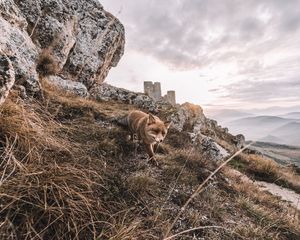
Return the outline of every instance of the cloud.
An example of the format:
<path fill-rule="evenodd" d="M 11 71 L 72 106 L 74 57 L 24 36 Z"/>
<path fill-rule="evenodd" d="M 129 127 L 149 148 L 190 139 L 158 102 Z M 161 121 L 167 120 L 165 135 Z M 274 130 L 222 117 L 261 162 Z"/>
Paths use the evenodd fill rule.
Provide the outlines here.
<path fill-rule="evenodd" d="M 192 71 L 197 70 L 204 71 L 211 84 L 210 93 L 215 96 L 217 100 L 225 100 L 254 101 L 271 100 L 277 96 L 288 98 L 292 95 L 295 99 L 299 86 L 297 82 L 300 78 L 299 70 L 300 50 L 300 0 L 294 0 L 200 0 L 141 0 L 137 1 L 129 0 L 120 1 L 116 0 L 101 0 L 104 6 L 117 15 L 126 27 L 126 50 L 155 58 L 159 62 L 175 71 Z M 148 77 L 135 75 L 133 81 L 137 81 Z M 194 81 L 203 81 L 203 77 Z M 122 12 L 118 13 L 121 8 Z M 182 93 L 178 92 L 178 96 Z"/>
<path fill-rule="evenodd" d="M 299 15 L 300 1 L 274 1 L 268 0 L 264 1 L 256 0 L 243 1 L 233 0 L 204 0 L 200 1 L 188 0 L 176 1 L 172 0 L 158 1 L 141 0 L 139 1 L 125 1 L 122 14 L 123 22 L 129 26 L 127 29 L 128 39 L 128 48 L 142 52 L 153 56 L 167 65 L 177 68 L 199 68 L 206 64 L 214 63 L 220 59 L 213 58 L 217 55 L 221 60 L 225 60 L 232 56 L 239 58 L 241 55 L 245 56 L 245 50 L 254 49 L 255 52 L 263 52 L 269 50 L 262 48 L 261 43 L 264 42 L 280 40 L 284 43 L 287 34 L 295 35 L 299 33 L 300 13 Z M 236 51 L 232 52 L 233 47 Z"/>
<path fill-rule="evenodd" d="M 246 80 L 242 81 L 226 86 L 226 88 L 211 89 L 210 91 L 214 92 L 218 91 L 224 95 L 222 97 L 225 102 L 228 99 L 241 102 L 260 102 L 262 103 L 279 99 L 282 101 L 285 99 L 289 100 L 290 98 L 294 101 L 298 100 L 300 103 L 300 98 L 299 94 L 300 90 L 300 83 L 299 78 L 294 78 L 296 79 L 291 79 L 283 81 L 274 80 L 268 81 L 252 81 Z"/>

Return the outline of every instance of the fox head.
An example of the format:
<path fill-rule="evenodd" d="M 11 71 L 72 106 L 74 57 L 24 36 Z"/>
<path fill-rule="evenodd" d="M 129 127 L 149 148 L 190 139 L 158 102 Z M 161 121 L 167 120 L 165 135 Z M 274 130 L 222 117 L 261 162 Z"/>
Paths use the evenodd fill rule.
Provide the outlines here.
<path fill-rule="evenodd" d="M 152 115 L 153 114 L 149 114 L 149 116 L 147 122 L 146 132 L 147 138 L 151 140 L 154 144 L 154 142 L 159 143 L 163 141 L 166 136 L 168 130 L 170 126 L 171 122 L 167 121 L 168 122 L 164 122 L 157 117 Z"/>

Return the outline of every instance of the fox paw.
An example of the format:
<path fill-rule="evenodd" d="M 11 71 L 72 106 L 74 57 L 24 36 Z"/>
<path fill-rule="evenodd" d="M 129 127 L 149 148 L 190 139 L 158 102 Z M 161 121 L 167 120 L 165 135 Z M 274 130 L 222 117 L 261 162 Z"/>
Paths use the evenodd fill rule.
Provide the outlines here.
<path fill-rule="evenodd" d="M 158 167 L 159 167 L 159 164 L 155 157 L 150 157 L 148 160 L 149 163 Z"/>

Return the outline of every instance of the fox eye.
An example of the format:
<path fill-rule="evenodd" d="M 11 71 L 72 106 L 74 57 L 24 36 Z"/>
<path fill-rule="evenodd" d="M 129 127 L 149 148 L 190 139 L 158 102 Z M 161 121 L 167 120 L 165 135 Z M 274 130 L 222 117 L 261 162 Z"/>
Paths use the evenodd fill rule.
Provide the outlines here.
<path fill-rule="evenodd" d="M 166 134 L 165 131 L 162 131 L 162 135 L 165 135 Z"/>

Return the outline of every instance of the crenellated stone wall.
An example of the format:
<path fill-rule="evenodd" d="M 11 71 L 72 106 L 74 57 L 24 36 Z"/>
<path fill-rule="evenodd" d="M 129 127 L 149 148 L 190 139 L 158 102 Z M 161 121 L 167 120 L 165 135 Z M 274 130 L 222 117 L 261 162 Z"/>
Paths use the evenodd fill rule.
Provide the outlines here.
<path fill-rule="evenodd" d="M 171 90 L 169 92 L 168 90 L 166 95 L 162 96 L 161 85 L 161 83 L 159 82 L 144 81 L 144 93 L 152 98 L 157 101 L 163 100 L 171 104 L 171 105 L 175 105 L 176 103 L 176 98 L 175 91 Z"/>

